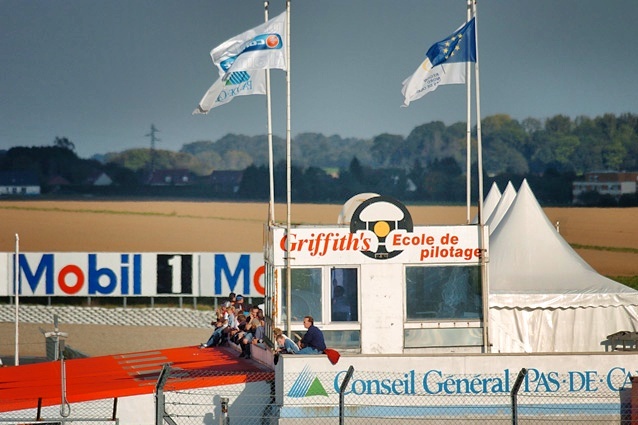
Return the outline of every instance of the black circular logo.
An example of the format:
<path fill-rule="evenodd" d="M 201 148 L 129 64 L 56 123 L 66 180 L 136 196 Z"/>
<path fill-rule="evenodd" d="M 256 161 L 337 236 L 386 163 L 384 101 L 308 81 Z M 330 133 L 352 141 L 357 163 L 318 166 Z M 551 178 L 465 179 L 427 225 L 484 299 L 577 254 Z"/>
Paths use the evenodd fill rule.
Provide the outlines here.
<path fill-rule="evenodd" d="M 370 231 L 376 236 L 378 243 L 376 252 L 368 251 L 362 251 L 363 254 L 371 258 L 383 260 L 395 257 L 404 251 L 398 250 L 389 252 L 386 247 L 386 238 L 390 232 L 401 229 L 409 232 L 413 232 L 413 224 L 411 216 L 406 207 L 396 199 L 386 196 L 377 196 L 368 199 L 360 204 L 354 212 L 350 224 L 350 229 L 351 233 L 355 233 L 359 231 Z"/>

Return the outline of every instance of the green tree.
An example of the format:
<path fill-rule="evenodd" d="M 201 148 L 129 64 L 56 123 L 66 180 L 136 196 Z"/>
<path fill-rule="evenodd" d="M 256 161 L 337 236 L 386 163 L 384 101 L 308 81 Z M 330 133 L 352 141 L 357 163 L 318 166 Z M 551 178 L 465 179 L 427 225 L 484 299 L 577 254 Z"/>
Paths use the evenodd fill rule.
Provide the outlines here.
<path fill-rule="evenodd" d="M 411 165 L 414 158 L 419 158 L 423 163 L 427 163 L 437 159 L 441 159 L 447 157 L 452 157 L 459 162 L 464 161 L 466 148 L 465 123 L 455 124 L 449 128 L 441 121 L 437 121 L 419 126 L 413 129 L 406 139 L 406 146 L 402 153 L 403 160 L 400 164 L 406 168 Z"/>
<path fill-rule="evenodd" d="M 524 127 L 517 121 L 512 119 L 509 115 L 504 114 L 500 114 L 482 119 L 483 153 L 484 151 L 483 162 L 486 171 L 491 174 L 497 174 L 505 172 L 520 174 L 524 174 L 529 172 L 529 167 L 528 162 L 523 153 L 529 149 L 529 136 Z"/>
<path fill-rule="evenodd" d="M 244 171 L 238 194 L 241 198 L 246 199 L 260 200 L 269 199 L 269 173 L 267 167 L 263 166 L 249 165 Z"/>
<path fill-rule="evenodd" d="M 403 136 L 384 133 L 373 138 L 371 152 L 372 150 L 373 162 L 371 165 L 385 167 L 398 166 L 403 162 L 405 154 L 406 143 Z"/>
<path fill-rule="evenodd" d="M 59 138 L 61 137 L 56 137 L 54 141 L 54 146 L 59 148 L 66 149 L 67 149 L 73 152 L 75 151 L 75 144 L 65 137 Z"/>
<path fill-rule="evenodd" d="M 252 158 L 250 154 L 244 151 L 238 150 L 228 150 L 223 155 L 223 161 L 226 166 L 225 169 L 230 170 L 240 170 L 244 169 L 254 163 Z"/>

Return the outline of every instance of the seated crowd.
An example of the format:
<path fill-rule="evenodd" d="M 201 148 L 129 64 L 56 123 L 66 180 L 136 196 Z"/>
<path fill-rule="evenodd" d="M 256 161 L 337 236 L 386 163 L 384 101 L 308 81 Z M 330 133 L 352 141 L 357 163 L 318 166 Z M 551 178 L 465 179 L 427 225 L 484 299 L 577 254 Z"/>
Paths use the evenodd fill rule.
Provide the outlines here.
<path fill-rule="evenodd" d="M 236 296 L 231 293 L 228 301 L 218 307 L 216 315 L 216 320 L 211 323 L 214 327 L 214 330 L 207 342 L 201 344 L 199 348 L 206 348 L 224 345 L 230 342 L 240 345 L 241 351 L 240 357 L 247 358 L 251 357 L 250 345 L 262 343 L 264 338 L 264 315 L 262 310 L 257 306 L 252 306 L 249 311 L 244 312 L 243 299 L 241 295 Z"/>
<path fill-rule="evenodd" d="M 211 323 L 215 329 L 207 342 L 201 344 L 199 348 L 205 348 L 225 345 L 229 342 L 239 345 L 241 351 L 240 358 L 251 359 L 251 345 L 258 345 L 263 343 L 265 338 L 264 315 L 263 310 L 258 306 L 252 306 L 249 311 L 244 313 L 243 296 L 231 293 L 228 301 L 218 307 L 216 320 Z M 307 331 L 301 339 L 296 343 L 283 333 L 280 328 L 274 328 L 273 332 L 275 339 L 275 352 L 278 359 L 278 354 L 322 354 L 326 349 L 323 333 L 314 324 L 314 319 L 310 316 L 305 316 L 303 322 Z"/>

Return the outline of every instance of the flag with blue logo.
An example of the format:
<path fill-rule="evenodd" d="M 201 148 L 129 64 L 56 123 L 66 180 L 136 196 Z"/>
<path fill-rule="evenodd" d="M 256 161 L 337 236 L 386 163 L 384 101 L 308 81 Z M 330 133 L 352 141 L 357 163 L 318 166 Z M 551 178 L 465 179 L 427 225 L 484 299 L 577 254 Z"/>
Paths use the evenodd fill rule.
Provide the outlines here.
<path fill-rule="evenodd" d="M 266 94 L 265 71 L 261 70 L 255 71 L 245 71 L 231 72 L 225 80 L 220 77 L 207 91 L 192 114 L 206 114 L 212 109 L 227 103 L 239 96 L 258 94 Z"/>
<path fill-rule="evenodd" d="M 407 107 L 411 101 L 417 100 L 426 94 L 437 89 L 439 85 L 465 83 L 466 63 L 471 62 L 476 62 L 476 47 L 475 18 L 473 18 L 448 37 L 432 45 L 426 53 L 426 58 L 417 69 L 414 74 L 403 81 L 402 93 L 404 97 L 403 106 Z"/>
<path fill-rule="evenodd" d="M 226 41 L 212 50 L 210 54 L 214 64 L 218 67 L 221 77 L 227 80 L 229 72 L 269 69 L 287 69 L 286 58 L 286 11 L 276 17 L 267 21 L 263 24 L 253 28 Z"/>

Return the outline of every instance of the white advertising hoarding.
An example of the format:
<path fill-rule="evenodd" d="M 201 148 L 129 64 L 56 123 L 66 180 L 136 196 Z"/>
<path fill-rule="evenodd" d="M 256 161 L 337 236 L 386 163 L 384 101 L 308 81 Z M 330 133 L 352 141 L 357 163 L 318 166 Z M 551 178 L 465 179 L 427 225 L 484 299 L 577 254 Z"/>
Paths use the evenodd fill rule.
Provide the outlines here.
<path fill-rule="evenodd" d="M 203 253 L 198 255 L 200 260 L 200 295 L 210 297 L 226 296 L 231 292 L 252 297 L 264 297 L 264 257 L 262 253 Z"/>
<path fill-rule="evenodd" d="M 263 253 L 65 253 L 20 253 L 18 259 L 20 296 L 51 296 L 114 297 L 199 296 L 222 297 L 233 291 L 249 297 L 263 297 Z M 1 253 L 0 262 L 6 265 L 6 273 L 0 274 L 0 295 L 10 296 L 15 294 L 13 282 L 15 254 Z"/>
<path fill-rule="evenodd" d="M 353 233 L 348 227 L 296 227 L 291 230 L 290 242 L 286 240 L 286 228 L 273 228 L 273 255 L 276 265 L 283 266 L 287 247 L 290 251 L 293 265 L 359 264 L 386 263 L 421 264 L 479 264 L 482 252 L 487 250 L 487 243 L 480 240 L 481 227 L 472 225 L 462 226 L 419 226 L 410 231 L 403 229 L 392 230 L 382 240 L 371 230 L 360 230 Z"/>
<path fill-rule="evenodd" d="M 569 402 L 569 415 L 578 415 L 587 410 L 592 415 L 608 415 L 619 417 L 623 408 L 621 393 L 632 390 L 631 377 L 638 374 L 634 354 L 616 352 L 591 354 L 571 354 L 563 353 L 532 355 L 487 354 L 473 355 L 450 354 L 434 356 L 380 356 L 342 355 L 337 365 L 331 365 L 326 356 L 285 356 L 277 365 L 277 401 L 283 404 L 282 417 L 290 416 L 287 409 L 299 417 L 308 416 L 320 406 L 338 406 L 340 388 L 351 365 L 355 370 L 344 391 L 346 405 L 362 408 L 377 405 L 376 416 L 391 418 L 400 411 L 399 406 L 418 408 L 425 417 L 432 412 L 432 407 L 443 407 L 442 415 L 453 415 L 450 404 L 463 406 L 463 412 L 497 413 L 504 402 L 507 409 L 514 384 L 520 371 L 526 369 L 518 395 L 526 400 L 526 405 L 545 405 L 545 413 L 552 410 L 551 406 L 567 408 L 564 403 Z"/>

